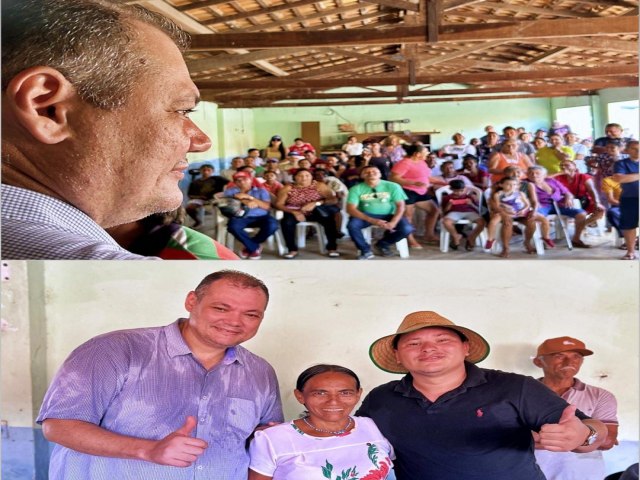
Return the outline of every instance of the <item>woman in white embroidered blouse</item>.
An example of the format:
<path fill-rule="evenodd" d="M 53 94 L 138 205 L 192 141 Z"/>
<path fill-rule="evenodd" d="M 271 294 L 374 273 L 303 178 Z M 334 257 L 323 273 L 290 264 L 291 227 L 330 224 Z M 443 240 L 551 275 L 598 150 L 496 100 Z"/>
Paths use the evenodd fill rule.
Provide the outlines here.
<path fill-rule="evenodd" d="M 392 447 L 369 418 L 349 416 L 363 394 L 357 374 L 344 367 L 323 364 L 310 367 L 299 375 L 294 392 L 296 399 L 307 408 L 304 417 L 257 432 L 250 446 L 251 459 L 248 480 L 293 480 L 317 478 L 347 478 L 351 480 L 385 480 L 390 476 L 394 455 Z"/>

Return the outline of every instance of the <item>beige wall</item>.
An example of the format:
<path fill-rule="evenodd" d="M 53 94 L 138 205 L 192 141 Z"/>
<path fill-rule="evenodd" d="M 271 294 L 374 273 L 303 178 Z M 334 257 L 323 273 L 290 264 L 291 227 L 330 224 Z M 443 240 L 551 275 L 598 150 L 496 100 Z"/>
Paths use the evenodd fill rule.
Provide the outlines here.
<path fill-rule="evenodd" d="M 298 372 L 317 362 L 339 363 L 354 369 L 362 378 L 365 390 L 397 377 L 376 369 L 368 359 L 367 348 L 374 339 L 393 332 L 405 314 L 417 310 L 434 310 L 485 335 L 492 347 L 491 356 L 480 365 L 534 375 L 540 371 L 529 362 L 537 344 L 546 338 L 568 334 L 583 339 L 596 354 L 586 359 L 580 375 L 583 381 L 611 390 L 618 397 L 621 426 L 620 440 L 638 440 L 638 264 L 630 262 L 599 261 L 587 262 L 405 262 L 347 262 L 335 261 L 295 262 L 273 261 L 225 263 L 224 268 L 237 268 L 262 278 L 272 290 L 272 299 L 258 336 L 246 345 L 269 360 L 279 374 L 287 418 L 301 412 L 291 393 Z M 46 262 L 45 271 L 48 379 L 74 347 L 98 333 L 117 329 L 168 324 L 184 313 L 183 297 L 202 277 L 223 265 L 209 262 Z"/>

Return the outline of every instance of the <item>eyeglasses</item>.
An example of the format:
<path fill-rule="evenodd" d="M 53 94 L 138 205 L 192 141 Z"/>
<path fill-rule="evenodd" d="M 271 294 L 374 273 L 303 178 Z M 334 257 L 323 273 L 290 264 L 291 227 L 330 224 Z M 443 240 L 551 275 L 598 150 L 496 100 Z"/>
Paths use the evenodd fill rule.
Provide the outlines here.
<path fill-rule="evenodd" d="M 373 198 L 376 199 L 378 198 L 378 193 L 375 188 L 372 188 L 372 190 Z"/>

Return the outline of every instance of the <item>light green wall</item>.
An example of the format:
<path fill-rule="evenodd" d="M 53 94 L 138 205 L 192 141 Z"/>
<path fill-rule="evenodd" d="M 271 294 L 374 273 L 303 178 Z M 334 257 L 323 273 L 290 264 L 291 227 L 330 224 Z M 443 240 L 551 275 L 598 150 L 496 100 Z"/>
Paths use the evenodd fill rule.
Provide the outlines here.
<path fill-rule="evenodd" d="M 484 127 L 489 124 L 501 130 L 504 126 L 524 127 L 529 131 L 550 127 L 557 108 L 592 105 L 596 135 L 602 132 L 606 123 L 606 105 L 611 102 L 638 99 L 638 88 L 618 88 L 602 90 L 595 96 L 565 97 L 535 99 L 489 100 L 477 101 L 359 106 L 268 108 L 244 109 L 218 109 L 215 104 L 203 102 L 192 118 L 212 138 L 213 146 L 209 152 L 189 155 L 189 161 L 220 159 L 225 163 L 235 155 L 244 155 L 249 147 L 264 148 L 273 134 L 280 134 L 287 146 L 293 143 L 293 139 L 301 135 L 300 122 L 320 122 L 322 146 L 344 143 L 348 134 L 339 131 L 338 124 L 353 123 L 359 133 L 365 133 L 365 122 L 375 122 L 366 131 L 383 131 L 382 121 L 408 118 L 412 122 L 399 125 L 411 131 L 422 131 L 437 130 L 442 133 L 432 135 L 432 144 L 436 149 L 449 142 L 452 133 L 461 132 L 469 139 L 482 136 Z M 336 111 L 340 116 L 330 113 L 330 108 Z"/>
<path fill-rule="evenodd" d="M 206 152 L 196 153 L 189 153 L 186 158 L 190 163 L 199 162 L 220 157 L 220 144 L 218 136 L 218 121 L 217 114 L 218 108 L 216 104 L 209 102 L 200 102 L 196 108 L 196 111 L 191 114 L 190 117 L 200 129 L 210 137 L 213 146 Z"/>
<path fill-rule="evenodd" d="M 442 133 L 432 135 L 432 144 L 437 148 L 450 142 L 450 136 L 457 132 L 463 133 L 468 139 L 484 135 L 483 130 L 486 125 L 490 124 L 499 129 L 507 125 L 522 126 L 529 130 L 548 126 L 552 120 L 549 99 L 524 99 L 520 100 L 502 100 L 430 103 L 408 105 L 404 104 L 394 105 L 355 106 L 331 107 L 350 122 L 329 113 L 329 107 L 265 108 L 254 109 L 256 137 L 266 143 L 272 134 L 281 134 L 287 146 L 291 144 L 294 138 L 300 135 L 300 121 L 321 121 L 321 136 L 323 145 L 343 143 L 349 135 L 338 130 L 338 124 L 353 123 L 359 133 L 365 133 L 365 122 L 378 122 L 408 118 L 411 122 L 400 126 L 412 131 L 424 131 L 437 130 Z M 367 131 L 383 131 L 383 124 L 372 125 Z"/>

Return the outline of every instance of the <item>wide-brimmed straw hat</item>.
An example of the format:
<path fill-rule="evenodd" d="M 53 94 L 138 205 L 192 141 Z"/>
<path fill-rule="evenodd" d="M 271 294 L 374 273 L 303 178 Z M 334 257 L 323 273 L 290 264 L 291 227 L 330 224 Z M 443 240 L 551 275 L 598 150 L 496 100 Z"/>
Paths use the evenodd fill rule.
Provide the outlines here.
<path fill-rule="evenodd" d="M 407 369 L 396 361 L 393 345 L 394 338 L 399 335 L 430 327 L 438 327 L 454 330 L 462 334 L 469 340 L 469 354 L 466 360 L 472 363 L 478 363 L 488 356 L 490 349 L 488 342 L 480 335 L 474 331 L 464 327 L 456 325 L 446 318 L 433 311 L 419 311 L 408 314 L 404 319 L 394 334 L 385 336 L 373 342 L 369 350 L 370 357 L 375 365 L 382 370 L 392 373 L 408 373 Z"/>

